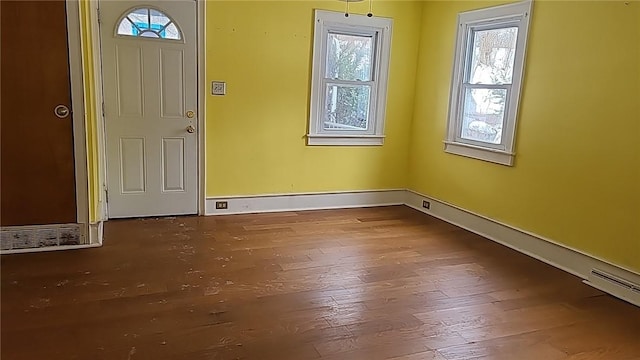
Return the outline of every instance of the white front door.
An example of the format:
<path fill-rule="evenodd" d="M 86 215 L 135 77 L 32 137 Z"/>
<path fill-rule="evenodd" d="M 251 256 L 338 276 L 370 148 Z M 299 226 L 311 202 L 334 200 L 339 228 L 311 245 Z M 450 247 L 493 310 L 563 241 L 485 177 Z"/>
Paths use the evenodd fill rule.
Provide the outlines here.
<path fill-rule="evenodd" d="M 150 2 L 100 1 L 101 33 L 107 152 L 108 209 L 110 218 L 188 214 L 196 214 L 198 209 L 197 168 L 197 148 L 196 25 L 196 1 L 184 0 Z"/>

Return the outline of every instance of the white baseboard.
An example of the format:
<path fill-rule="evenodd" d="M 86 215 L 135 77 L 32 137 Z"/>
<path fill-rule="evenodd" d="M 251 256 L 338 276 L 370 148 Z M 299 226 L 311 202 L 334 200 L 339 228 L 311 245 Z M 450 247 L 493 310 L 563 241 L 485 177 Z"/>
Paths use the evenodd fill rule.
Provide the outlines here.
<path fill-rule="evenodd" d="M 408 190 L 406 194 L 405 205 L 465 229 L 544 262 L 581 278 L 585 283 L 638 306 L 640 306 L 640 293 L 611 282 L 606 282 L 601 279 L 594 279 L 592 270 L 597 269 L 610 274 L 631 284 L 640 284 L 640 274 L 613 264 L 589 254 L 576 250 L 543 237 L 508 225 L 461 208 L 443 201 Z M 424 200 L 430 201 L 430 209 L 425 209 L 422 205 Z"/>
<path fill-rule="evenodd" d="M 205 206 L 205 215 L 220 215 L 254 213 L 310 210 L 366 207 L 396 205 L 404 204 L 405 190 L 374 190 L 372 191 L 338 192 L 316 193 L 283 194 L 248 196 L 216 197 L 207 198 Z M 216 209 L 216 202 L 227 202 L 227 209 Z"/>

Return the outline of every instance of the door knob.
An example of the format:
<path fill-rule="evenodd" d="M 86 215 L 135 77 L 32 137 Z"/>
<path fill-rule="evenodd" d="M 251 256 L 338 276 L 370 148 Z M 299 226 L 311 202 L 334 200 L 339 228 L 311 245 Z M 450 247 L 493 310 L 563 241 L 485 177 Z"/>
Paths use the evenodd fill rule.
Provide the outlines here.
<path fill-rule="evenodd" d="M 193 133 L 195 132 L 195 128 L 191 125 L 189 125 L 188 127 L 187 125 L 186 131 L 189 133 Z"/>
<path fill-rule="evenodd" d="M 68 107 L 64 105 L 59 105 L 54 108 L 54 114 L 59 118 L 66 118 L 69 114 L 70 112 Z"/>

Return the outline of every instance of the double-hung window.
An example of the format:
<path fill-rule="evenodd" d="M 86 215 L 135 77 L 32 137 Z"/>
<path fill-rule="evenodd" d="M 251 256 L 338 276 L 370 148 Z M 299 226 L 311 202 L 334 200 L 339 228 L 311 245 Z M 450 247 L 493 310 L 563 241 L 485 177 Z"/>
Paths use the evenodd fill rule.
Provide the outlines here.
<path fill-rule="evenodd" d="M 447 134 L 444 151 L 506 165 L 513 165 L 516 122 L 523 74 L 528 27 L 531 13 L 531 0 L 517 3 L 460 13 L 458 17 L 458 27 L 450 98 Z"/>
<path fill-rule="evenodd" d="M 309 145 L 382 145 L 384 138 L 384 124 L 392 23 L 391 19 L 350 14 L 347 18 L 343 13 L 316 10 L 310 109 L 309 131 L 307 136 Z"/>

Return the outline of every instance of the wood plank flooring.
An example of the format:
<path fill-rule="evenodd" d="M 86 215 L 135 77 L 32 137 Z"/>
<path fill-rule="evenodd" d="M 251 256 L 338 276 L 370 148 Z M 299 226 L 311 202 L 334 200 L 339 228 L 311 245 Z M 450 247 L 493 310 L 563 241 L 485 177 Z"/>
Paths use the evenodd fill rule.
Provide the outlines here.
<path fill-rule="evenodd" d="M 108 221 L 104 247 L 96 249 L 2 256 L 1 261 L 1 359 L 6 360 L 47 359 L 334 359 L 530 360 L 585 359 L 620 360 L 640 359 L 640 309 L 580 283 L 580 279 L 480 237 L 403 206 L 374 208 L 210 217 L 187 217 Z"/>

